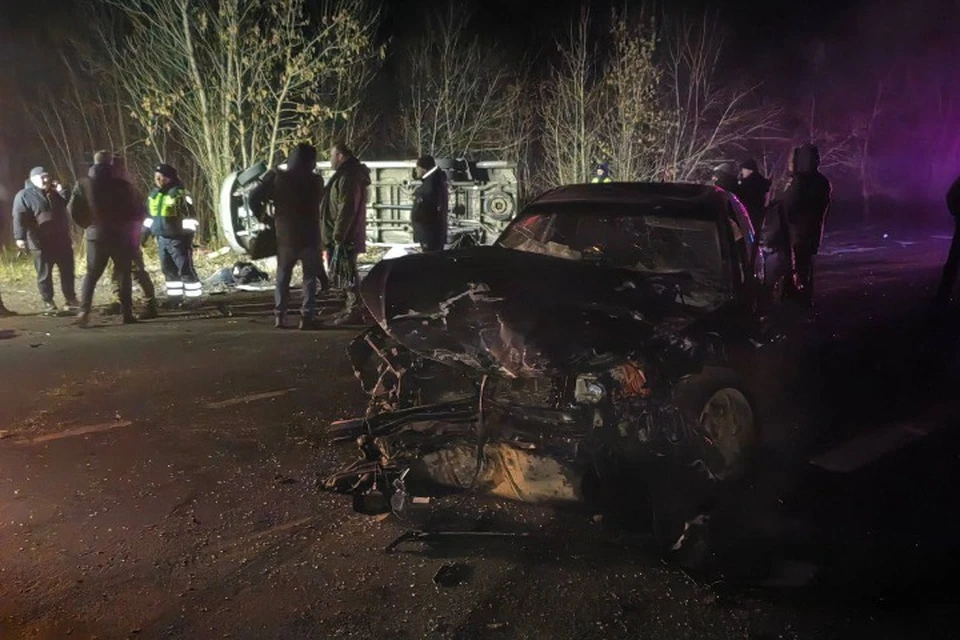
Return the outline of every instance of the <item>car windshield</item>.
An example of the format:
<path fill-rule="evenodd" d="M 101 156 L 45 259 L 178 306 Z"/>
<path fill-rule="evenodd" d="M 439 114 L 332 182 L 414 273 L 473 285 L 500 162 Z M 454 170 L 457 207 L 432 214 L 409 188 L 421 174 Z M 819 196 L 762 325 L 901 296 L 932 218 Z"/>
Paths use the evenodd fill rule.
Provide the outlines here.
<path fill-rule="evenodd" d="M 729 296 L 730 283 L 725 274 L 717 225 L 713 221 L 674 216 L 658 210 L 650 215 L 597 214 L 581 215 L 569 213 L 534 212 L 521 215 L 498 239 L 497 244 L 509 249 L 544 254 L 568 260 L 586 261 L 664 277 L 676 276 L 682 303 L 698 307 L 713 308 Z"/>

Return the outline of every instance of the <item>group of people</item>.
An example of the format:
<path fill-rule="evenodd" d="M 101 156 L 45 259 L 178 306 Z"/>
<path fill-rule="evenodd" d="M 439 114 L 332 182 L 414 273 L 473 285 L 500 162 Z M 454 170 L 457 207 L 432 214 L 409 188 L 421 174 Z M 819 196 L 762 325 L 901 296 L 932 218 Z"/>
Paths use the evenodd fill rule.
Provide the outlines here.
<path fill-rule="evenodd" d="M 749 159 L 740 164 L 739 169 L 730 163 L 721 164 L 713 172 L 712 180 L 715 185 L 735 195 L 745 208 L 757 237 L 757 244 L 764 257 L 764 281 L 771 291 L 777 292 L 783 298 L 792 298 L 808 307 L 813 305 L 814 277 L 814 262 L 819 250 L 832 195 L 832 184 L 819 170 L 821 160 L 818 148 L 812 144 L 805 144 L 793 149 L 788 159 L 788 177 L 782 192 L 771 194 L 772 181 L 760 173 L 757 161 Z"/>
<path fill-rule="evenodd" d="M 154 171 L 154 186 L 145 203 L 129 180 L 121 160 L 106 151 L 98 151 L 86 175 L 69 191 L 42 167 L 33 167 L 24 188 L 15 196 L 12 210 L 14 237 L 19 250 L 29 252 L 33 257 L 44 313 L 55 313 L 60 311 L 54 300 L 53 269 L 57 268 L 65 301 L 64 310 L 77 312 L 77 323 L 83 327 L 89 321 L 95 288 L 109 263 L 113 263 L 113 297 L 125 324 L 156 317 L 158 305 L 154 286 L 144 266 L 142 247 L 150 237 L 155 237 L 166 284 L 167 305 L 179 306 L 202 295 L 202 285 L 193 266 L 193 238 L 198 226 L 191 196 L 182 184 L 175 168 L 167 164 L 159 164 Z M 84 231 L 86 246 L 86 272 L 78 299 L 75 289 L 75 265 L 71 221 Z M 133 312 L 132 285 L 134 275 L 144 295 L 145 307 L 137 317 Z M 0 315 L 13 314 L 0 302 Z"/>
<path fill-rule="evenodd" d="M 363 314 L 358 294 L 359 277 L 356 258 L 366 250 L 366 208 L 367 188 L 371 182 L 369 168 L 359 160 L 345 143 L 339 142 L 330 148 L 330 162 L 334 172 L 326 184 L 316 172 L 317 149 L 309 143 L 298 144 L 291 152 L 284 168 L 268 171 L 248 195 L 249 206 L 257 219 L 275 229 L 277 246 L 277 271 L 274 307 L 275 327 L 287 328 L 290 283 L 296 263 L 301 263 L 303 290 L 299 329 L 311 329 L 317 324 L 317 291 L 333 287 L 347 292 L 345 306 L 328 321 L 334 325 L 361 323 Z M 448 194 L 445 175 L 430 155 L 418 159 L 415 172 L 420 184 L 414 192 L 414 204 L 411 216 L 415 239 L 424 251 L 441 251 L 446 243 Z"/>

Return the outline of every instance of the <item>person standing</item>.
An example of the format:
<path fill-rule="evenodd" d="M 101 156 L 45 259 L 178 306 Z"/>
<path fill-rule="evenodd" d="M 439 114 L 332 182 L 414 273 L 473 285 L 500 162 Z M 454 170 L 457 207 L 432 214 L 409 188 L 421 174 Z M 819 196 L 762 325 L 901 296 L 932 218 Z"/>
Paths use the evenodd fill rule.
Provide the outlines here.
<path fill-rule="evenodd" d="M 168 164 L 159 164 L 155 169 L 154 180 L 155 186 L 148 198 L 148 212 L 151 232 L 157 239 L 161 265 L 165 280 L 167 303 L 174 307 L 183 306 L 185 297 L 189 302 L 198 300 L 202 293 L 202 285 L 194 268 L 192 252 L 193 239 L 198 226 L 195 216 L 192 197 L 184 187 L 175 168 Z"/>
<path fill-rule="evenodd" d="M 86 230 L 87 272 L 83 281 L 81 305 L 76 323 L 80 326 L 88 325 L 96 285 L 111 259 L 119 272 L 121 284 L 120 296 L 124 324 L 136 323 L 132 308 L 131 273 L 132 251 L 129 234 L 130 227 L 137 219 L 137 197 L 131 184 L 114 175 L 110 164 L 100 157 L 101 162 L 91 167 L 87 177 L 80 180 L 75 188 L 68 204 L 70 214 L 74 221 Z"/>
<path fill-rule="evenodd" d="M 423 252 L 443 251 L 447 238 L 448 198 L 449 199 L 446 174 L 438 168 L 433 157 L 426 154 L 418 160 L 415 170 L 417 177 L 422 182 L 413 193 L 413 207 L 411 214 L 414 236 L 414 241 L 419 243 Z"/>
<path fill-rule="evenodd" d="M 610 172 L 609 165 L 606 163 L 600 163 L 595 166 L 595 174 L 591 179 L 590 183 L 611 183 L 612 179 Z"/>
<path fill-rule="evenodd" d="M 54 301 L 53 266 L 58 268 L 62 292 L 65 299 L 65 310 L 75 310 L 80 307 L 76 295 L 74 254 L 67 210 L 68 191 L 57 181 L 53 180 L 44 167 L 38 166 L 32 169 L 23 189 L 16 194 L 12 209 L 14 236 L 18 249 L 29 250 L 33 257 L 39 291 L 42 301 L 44 313 L 56 313 L 58 309 Z"/>
<path fill-rule="evenodd" d="M 249 200 L 252 212 L 260 221 L 266 217 L 266 202 L 272 200 L 277 243 L 277 272 L 275 296 L 275 327 L 284 328 L 288 308 L 290 283 L 295 265 L 301 262 L 303 275 L 303 296 L 299 329 L 304 330 L 314 328 L 318 279 L 326 279 L 321 259 L 320 238 L 320 206 L 324 190 L 323 180 L 316 172 L 316 147 L 302 142 L 295 147 L 288 158 L 286 170 L 270 171 L 250 193 Z"/>
<path fill-rule="evenodd" d="M 960 268 L 960 176 L 951 185 L 946 195 L 946 203 L 949 213 L 954 218 L 955 229 L 948 256 L 943 268 L 941 278 L 935 298 L 935 305 L 942 308 L 948 304 L 954 288 Z"/>
<path fill-rule="evenodd" d="M 366 250 L 366 210 L 367 188 L 371 183 L 369 168 L 360 162 L 345 143 L 339 141 L 330 149 L 330 162 L 335 171 L 327 184 L 321 206 L 322 242 L 330 258 L 330 268 L 332 285 L 346 290 L 346 300 L 344 308 L 334 316 L 330 323 L 337 325 L 360 322 L 362 318 L 362 307 L 358 296 L 359 276 L 357 265 L 357 257 Z"/>
<path fill-rule="evenodd" d="M 767 196 L 772 184 L 769 179 L 760 174 L 756 159 L 750 158 L 743 162 L 740 167 L 739 177 L 735 191 L 735 194 L 747 210 L 752 226 L 757 234 L 762 226 L 764 214 L 767 203 Z"/>
<path fill-rule="evenodd" d="M 136 205 L 136 219 L 131 223 L 129 234 L 131 245 L 132 267 L 132 279 L 140 287 L 143 298 L 143 308 L 138 316 L 141 321 L 158 317 L 156 290 L 144 263 L 142 247 L 149 237 L 148 229 L 152 222 L 147 215 L 146 204 L 138 199 Z M 131 182 L 122 158 L 113 155 L 106 151 L 101 151 L 94 155 L 94 163 L 106 162 L 111 165 L 114 175 L 129 183 Z M 121 272 L 114 262 L 111 277 L 113 300 L 109 308 L 111 313 L 116 314 L 122 312 L 122 305 L 120 301 L 121 284 Z"/>
<path fill-rule="evenodd" d="M 791 181 L 783 196 L 786 218 L 790 228 L 790 234 L 794 249 L 794 257 L 798 284 L 800 288 L 798 295 L 800 302 L 809 307 L 813 306 L 814 268 L 815 257 L 818 253 L 832 196 L 832 184 L 819 170 L 820 156 L 817 146 L 808 143 L 800 146 L 795 150 L 792 164 L 793 170 Z"/>

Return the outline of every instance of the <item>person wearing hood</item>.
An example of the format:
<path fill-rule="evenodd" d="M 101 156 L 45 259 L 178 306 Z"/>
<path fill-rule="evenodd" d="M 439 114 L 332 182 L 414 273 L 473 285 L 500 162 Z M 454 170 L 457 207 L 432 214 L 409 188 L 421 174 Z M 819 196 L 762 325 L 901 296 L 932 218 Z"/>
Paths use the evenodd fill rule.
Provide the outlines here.
<path fill-rule="evenodd" d="M 84 327 L 88 324 L 96 285 L 111 260 L 119 273 L 121 310 L 124 324 L 136 323 L 132 308 L 131 271 L 133 256 L 130 234 L 131 226 L 139 221 L 137 195 L 129 182 L 115 175 L 107 154 L 97 154 L 97 162 L 90 169 L 87 176 L 81 179 L 74 189 L 68 204 L 68 209 L 73 220 L 86 231 L 87 272 L 84 278 L 77 324 Z"/>
<path fill-rule="evenodd" d="M 187 302 L 197 301 L 202 295 L 202 284 L 195 270 L 193 262 L 193 240 L 198 226 L 192 197 L 183 185 L 175 168 L 168 164 L 162 163 L 155 168 L 154 179 L 155 187 L 150 194 L 147 202 L 148 218 L 143 222 L 157 239 L 161 265 L 165 280 L 167 305 L 175 307 L 183 306 L 187 297 Z"/>
<path fill-rule="evenodd" d="M 414 241 L 420 243 L 423 252 L 442 251 L 447 241 L 448 187 L 445 173 L 440 170 L 432 156 L 426 155 L 418 159 L 415 171 L 421 183 L 413 193 L 413 207 L 411 214 L 414 236 Z"/>
<path fill-rule="evenodd" d="M 767 196 L 770 190 L 772 181 L 761 175 L 756 160 L 751 158 L 743 162 L 740 167 L 739 177 L 735 193 L 748 212 L 753 227 L 756 231 L 762 228 L 764 213 L 767 203 Z"/>
<path fill-rule="evenodd" d="M 955 230 L 947 258 L 943 268 L 941 278 L 934 301 L 936 306 L 942 309 L 948 304 L 960 269 L 960 176 L 951 185 L 946 195 L 946 204 L 949 212 L 955 223 Z"/>
<path fill-rule="evenodd" d="M 820 162 L 819 150 L 815 145 L 808 143 L 794 149 L 792 162 L 793 172 L 791 180 L 783 196 L 783 204 L 793 246 L 798 285 L 800 289 L 797 293 L 801 302 L 807 306 L 813 306 L 814 260 L 819 250 L 832 194 L 832 184 L 819 170 Z"/>
<path fill-rule="evenodd" d="M 331 322 L 336 325 L 362 322 L 363 311 L 358 294 L 359 276 L 357 265 L 357 257 L 366 250 L 366 212 L 367 188 L 371 183 L 369 168 L 360 162 L 345 143 L 338 142 L 330 149 L 330 162 L 335 171 L 327 184 L 321 206 L 322 243 L 330 258 L 331 279 L 333 286 L 347 290 L 345 308 L 337 313 Z"/>
<path fill-rule="evenodd" d="M 266 217 L 266 202 L 272 201 L 277 243 L 277 271 L 275 297 L 275 327 L 284 328 L 289 302 L 291 277 L 296 263 L 301 262 L 303 275 L 302 285 L 303 295 L 299 328 L 303 330 L 315 327 L 317 288 L 318 279 L 326 286 L 326 275 L 322 266 L 320 243 L 320 206 L 324 188 L 323 179 L 315 172 L 317 156 L 316 147 L 302 142 L 292 150 L 287 161 L 286 169 L 268 172 L 260 183 L 250 193 L 249 200 L 252 212 L 260 221 Z"/>
<path fill-rule="evenodd" d="M 29 250 L 33 257 L 37 278 L 37 285 L 42 301 L 44 313 L 55 313 L 58 309 L 54 301 L 53 266 L 57 266 L 66 310 L 75 310 L 79 308 L 76 293 L 74 253 L 67 210 L 68 191 L 40 165 L 32 169 L 23 189 L 15 195 L 12 210 L 14 237 L 18 249 Z"/>
<path fill-rule="evenodd" d="M 737 185 L 736 166 L 731 162 L 724 162 L 714 168 L 711 179 L 713 184 L 718 187 L 736 195 Z"/>

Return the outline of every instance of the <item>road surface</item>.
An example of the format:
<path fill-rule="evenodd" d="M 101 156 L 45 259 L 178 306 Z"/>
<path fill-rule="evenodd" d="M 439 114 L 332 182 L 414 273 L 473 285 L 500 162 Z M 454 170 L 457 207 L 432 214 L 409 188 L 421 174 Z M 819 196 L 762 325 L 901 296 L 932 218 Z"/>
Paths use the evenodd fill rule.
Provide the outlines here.
<path fill-rule="evenodd" d="M 44 638 L 948 638 L 960 634 L 950 571 L 955 570 L 959 438 L 955 436 L 950 322 L 932 323 L 925 309 L 949 241 L 932 232 L 893 240 L 874 231 L 829 236 L 821 260 L 818 311 L 800 330 L 804 340 L 783 348 L 801 364 L 779 370 L 784 399 L 764 399 L 763 415 L 771 430 L 768 482 L 748 488 L 748 509 L 740 502 L 727 511 L 728 550 L 721 576 L 707 579 L 664 561 L 639 533 L 617 529 L 587 513 L 554 511 L 471 496 L 442 498 L 409 523 L 354 514 L 347 498 L 318 490 L 318 479 L 355 453 L 329 445 L 324 425 L 360 413 L 365 403 L 343 353 L 355 330 L 276 331 L 267 312 L 238 306 L 231 318 L 217 313 L 167 318 L 127 327 L 108 319 L 88 330 L 69 326 L 69 319 L 28 317 L 0 320 L 0 545 L 0 638 Z M 525 538 L 453 541 L 440 546 L 408 541 L 391 555 L 383 549 L 404 530 L 423 523 L 529 534 Z M 432 578 L 445 563 L 462 569 L 463 584 L 438 586 Z M 757 558 L 774 570 L 771 585 L 759 585 L 747 574 Z M 731 537 L 730 519 L 746 525 Z"/>

